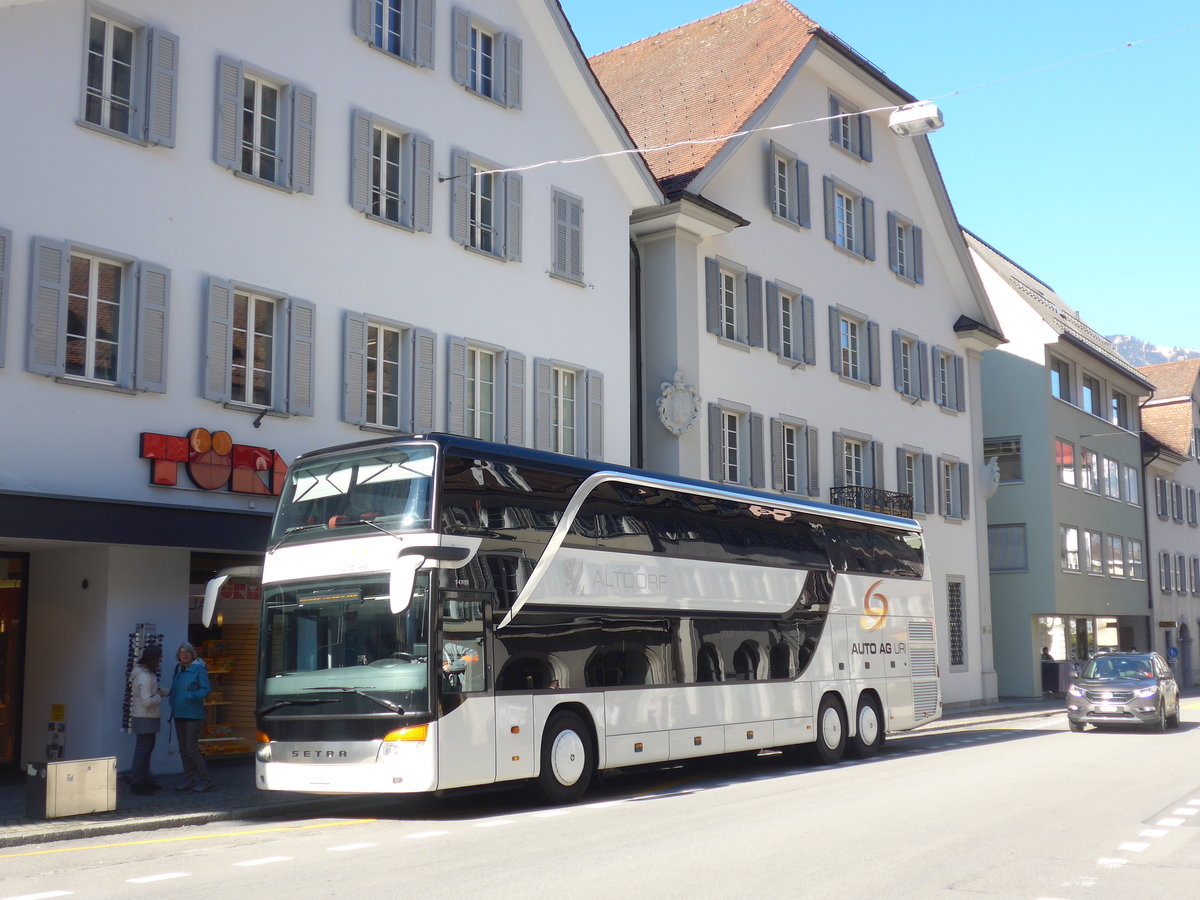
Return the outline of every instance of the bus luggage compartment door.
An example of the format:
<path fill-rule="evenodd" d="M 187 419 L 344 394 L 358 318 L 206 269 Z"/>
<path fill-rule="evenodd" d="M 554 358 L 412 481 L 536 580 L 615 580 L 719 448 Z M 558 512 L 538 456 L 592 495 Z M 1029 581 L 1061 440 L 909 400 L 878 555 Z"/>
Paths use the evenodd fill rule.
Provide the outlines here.
<path fill-rule="evenodd" d="M 501 781 L 533 777 L 535 756 L 533 709 L 533 694 L 500 694 L 496 698 L 496 780 Z"/>

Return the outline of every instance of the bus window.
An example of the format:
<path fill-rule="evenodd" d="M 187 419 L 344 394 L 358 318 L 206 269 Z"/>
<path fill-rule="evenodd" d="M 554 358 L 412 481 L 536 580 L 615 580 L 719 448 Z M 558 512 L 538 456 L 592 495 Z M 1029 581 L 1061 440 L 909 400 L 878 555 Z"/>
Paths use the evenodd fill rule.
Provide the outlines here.
<path fill-rule="evenodd" d="M 486 671 L 483 644 L 483 604 L 479 601 L 466 601 L 454 599 L 442 601 L 442 693 L 465 693 L 483 691 L 486 686 Z"/>
<path fill-rule="evenodd" d="M 791 651 L 788 645 L 784 643 L 778 643 L 770 649 L 770 679 L 785 679 L 791 677 Z"/>
<path fill-rule="evenodd" d="M 757 680 L 759 657 L 757 646 L 753 641 L 745 641 L 737 649 L 734 654 L 733 661 L 735 680 L 752 681 Z"/>
<path fill-rule="evenodd" d="M 526 656 L 517 658 L 510 658 L 502 668 L 496 682 L 496 690 L 502 692 L 514 692 L 540 690 L 557 686 L 552 667 L 548 660 Z"/>
<path fill-rule="evenodd" d="M 706 644 L 699 650 L 696 681 L 701 682 L 715 682 L 723 680 L 719 656 L 715 647 L 711 644 Z"/>

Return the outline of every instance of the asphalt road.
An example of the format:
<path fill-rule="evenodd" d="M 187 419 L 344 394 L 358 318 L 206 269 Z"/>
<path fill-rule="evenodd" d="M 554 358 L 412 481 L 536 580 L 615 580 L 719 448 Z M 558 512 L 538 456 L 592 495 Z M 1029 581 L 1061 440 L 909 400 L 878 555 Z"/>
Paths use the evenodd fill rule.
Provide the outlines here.
<path fill-rule="evenodd" d="M 1090 898 L 1195 895 L 1200 859 L 1200 699 L 1185 700 L 1183 728 L 1165 733 L 1069 732 L 1063 714 L 891 739 L 877 759 L 822 768 L 773 757 L 732 758 L 610 777 L 580 805 L 546 809 L 527 791 L 511 790 L 381 802 L 371 818 L 233 823 L 0 850 L 0 900 L 43 898 L 234 897 L 529 897 L 552 892 L 573 898 L 656 897 L 937 897 Z"/>

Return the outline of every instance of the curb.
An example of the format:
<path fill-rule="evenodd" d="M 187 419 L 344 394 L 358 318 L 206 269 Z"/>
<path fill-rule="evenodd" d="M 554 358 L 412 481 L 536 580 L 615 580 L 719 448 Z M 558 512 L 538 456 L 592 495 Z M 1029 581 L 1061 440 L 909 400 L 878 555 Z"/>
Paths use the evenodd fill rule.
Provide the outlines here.
<path fill-rule="evenodd" d="M 20 826 L 16 833 L 8 834 L 0 832 L 0 849 L 44 843 L 83 839 L 118 834 L 153 831 L 171 828 L 202 825 L 214 822 L 248 819 L 314 815 L 334 806 L 341 810 L 378 805 L 382 798 L 375 795 L 360 798 L 344 795 L 333 796 L 193 813 L 170 813 L 152 816 L 77 823 Z"/>

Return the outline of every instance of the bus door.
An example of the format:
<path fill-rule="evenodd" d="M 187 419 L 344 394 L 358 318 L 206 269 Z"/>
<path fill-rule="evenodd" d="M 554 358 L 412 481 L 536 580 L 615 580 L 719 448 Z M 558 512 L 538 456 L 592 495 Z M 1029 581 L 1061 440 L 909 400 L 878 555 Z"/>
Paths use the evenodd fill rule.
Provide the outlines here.
<path fill-rule="evenodd" d="M 437 673 L 440 717 L 438 724 L 438 789 L 490 783 L 496 779 L 496 743 L 495 702 L 489 683 L 490 649 L 487 645 L 485 615 L 491 614 L 484 592 L 445 590 L 439 592 L 439 644 L 431 649 L 431 668 Z"/>

